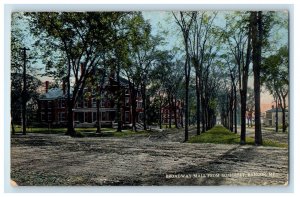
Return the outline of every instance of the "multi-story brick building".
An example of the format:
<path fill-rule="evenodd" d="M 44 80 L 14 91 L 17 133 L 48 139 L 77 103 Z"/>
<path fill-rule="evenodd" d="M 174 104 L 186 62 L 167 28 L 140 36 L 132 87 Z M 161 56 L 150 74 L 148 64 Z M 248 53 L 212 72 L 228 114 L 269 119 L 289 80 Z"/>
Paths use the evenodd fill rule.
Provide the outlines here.
<path fill-rule="evenodd" d="M 174 109 L 176 106 L 176 114 L 177 124 L 180 125 L 183 123 L 183 109 L 184 105 L 182 101 L 178 100 L 177 100 L 175 104 L 176 105 L 175 107 L 173 106 L 167 105 L 162 107 L 161 111 L 162 119 L 162 124 L 169 124 L 171 118 L 171 124 L 175 124 L 175 116 Z"/>
<path fill-rule="evenodd" d="M 75 127 L 95 127 L 97 120 L 97 102 L 96 97 L 101 95 L 99 111 L 100 111 L 100 118 L 101 126 L 112 127 L 116 125 L 117 113 L 117 108 L 116 91 L 118 87 L 116 80 L 110 77 L 107 77 L 101 92 L 96 92 L 100 88 L 93 89 L 89 87 L 85 88 L 82 95 L 78 100 L 73 110 L 74 124 Z M 45 93 L 41 95 L 38 104 L 38 114 L 39 120 L 42 124 L 51 125 L 65 125 L 67 120 L 67 110 L 66 93 L 63 85 L 62 89 L 56 88 L 48 89 L 49 85 L 49 82 L 45 82 Z M 127 79 L 121 78 L 120 85 L 121 96 L 120 101 L 121 106 L 120 110 L 121 114 L 121 119 L 123 126 L 131 127 L 134 117 L 137 122 L 141 121 L 143 115 L 142 102 L 140 91 L 137 91 L 136 100 L 136 114 L 133 118 L 131 95 Z"/>
<path fill-rule="evenodd" d="M 50 125 L 62 125 L 66 124 L 67 111 L 66 104 L 65 93 L 63 89 L 58 88 L 54 88 L 48 89 L 49 85 L 49 81 L 45 81 L 45 93 L 41 95 L 38 101 L 38 120 L 41 124 Z"/>

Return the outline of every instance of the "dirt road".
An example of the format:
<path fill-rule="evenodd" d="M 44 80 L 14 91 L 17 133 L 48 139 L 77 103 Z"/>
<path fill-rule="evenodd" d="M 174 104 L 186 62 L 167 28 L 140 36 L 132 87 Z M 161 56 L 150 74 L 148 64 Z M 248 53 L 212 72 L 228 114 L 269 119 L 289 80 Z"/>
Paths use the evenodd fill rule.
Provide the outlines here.
<path fill-rule="evenodd" d="M 138 135 L 119 138 L 108 137 L 104 138 L 97 137 L 73 138 L 68 136 L 53 134 L 29 134 L 25 136 L 13 136 L 11 141 L 12 145 L 11 152 L 11 178 L 20 185 L 285 185 L 288 180 L 288 150 L 284 148 L 263 147 L 232 145 L 198 144 L 181 143 L 182 131 L 170 131 L 162 133 L 157 132 L 150 135 Z"/>

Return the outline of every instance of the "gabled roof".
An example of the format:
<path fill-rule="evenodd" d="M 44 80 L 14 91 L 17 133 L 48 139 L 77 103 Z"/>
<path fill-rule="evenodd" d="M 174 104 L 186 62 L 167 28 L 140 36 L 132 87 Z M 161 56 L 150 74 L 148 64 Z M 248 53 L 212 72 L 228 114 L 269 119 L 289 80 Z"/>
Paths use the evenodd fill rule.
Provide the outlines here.
<path fill-rule="evenodd" d="M 63 90 L 60 88 L 50 88 L 47 93 L 41 94 L 39 98 L 41 100 L 52 100 L 60 98 L 64 98 L 66 96 L 63 94 Z M 129 85 L 129 81 L 126 79 L 120 76 L 120 85 L 124 87 Z M 110 84 L 108 76 L 105 77 L 104 86 L 109 86 Z M 116 78 L 111 78 L 115 83 L 117 82 Z M 71 94 L 72 96 L 72 91 L 73 89 L 71 86 Z"/>
<path fill-rule="evenodd" d="M 40 100 L 46 99 L 47 100 L 51 100 L 59 98 L 64 96 L 63 94 L 63 90 L 59 88 L 53 88 L 49 89 L 47 93 L 45 93 L 40 96 Z"/>
<path fill-rule="evenodd" d="M 119 78 L 120 82 L 120 85 L 123 86 L 128 86 L 129 85 L 129 81 L 126 79 L 120 76 Z M 111 81 L 112 79 L 114 83 L 117 83 L 117 78 L 115 77 L 110 77 Z"/>

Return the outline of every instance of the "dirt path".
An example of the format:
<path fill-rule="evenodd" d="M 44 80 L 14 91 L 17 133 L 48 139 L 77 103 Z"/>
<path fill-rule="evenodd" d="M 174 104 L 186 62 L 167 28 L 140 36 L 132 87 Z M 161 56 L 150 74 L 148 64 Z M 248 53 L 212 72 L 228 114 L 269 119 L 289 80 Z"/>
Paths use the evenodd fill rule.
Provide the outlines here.
<path fill-rule="evenodd" d="M 263 147 L 231 145 L 199 144 L 180 143 L 183 138 L 183 132 L 179 131 L 166 131 L 162 133 L 155 133 L 146 136 L 142 135 L 129 136 L 122 138 L 87 138 L 72 138 L 64 135 L 44 134 L 29 134 L 25 136 L 12 136 L 11 161 L 11 177 L 20 185 L 282 185 L 287 183 L 288 165 L 288 150 L 283 148 Z"/>

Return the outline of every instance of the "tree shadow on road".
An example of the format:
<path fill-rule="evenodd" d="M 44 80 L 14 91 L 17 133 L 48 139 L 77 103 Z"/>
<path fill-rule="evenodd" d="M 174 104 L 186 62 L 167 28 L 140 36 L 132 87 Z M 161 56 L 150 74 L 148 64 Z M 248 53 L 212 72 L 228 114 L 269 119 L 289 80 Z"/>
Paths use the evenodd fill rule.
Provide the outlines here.
<path fill-rule="evenodd" d="M 167 182 L 169 182 L 168 185 L 204 185 L 202 186 L 211 185 L 216 186 L 223 185 L 227 185 L 231 182 L 227 180 L 231 178 L 221 176 L 221 175 L 233 173 L 243 173 L 241 172 L 237 172 L 235 167 L 238 165 L 243 165 L 243 163 L 247 163 L 251 161 L 257 155 L 256 146 L 247 147 L 239 145 L 227 151 L 223 154 L 211 161 L 205 162 L 205 160 L 202 164 L 196 165 L 189 165 L 179 172 L 175 174 L 187 175 L 191 175 L 191 178 L 171 179 L 166 179 Z M 243 182 L 242 178 L 241 176 L 241 182 Z"/>

